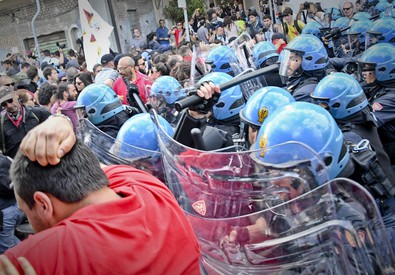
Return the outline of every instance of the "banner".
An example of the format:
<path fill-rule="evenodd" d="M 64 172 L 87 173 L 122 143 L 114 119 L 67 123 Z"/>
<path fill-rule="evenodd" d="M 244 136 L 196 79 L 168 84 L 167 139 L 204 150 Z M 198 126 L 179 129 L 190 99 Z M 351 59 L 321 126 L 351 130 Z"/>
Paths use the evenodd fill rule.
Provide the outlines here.
<path fill-rule="evenodd" d="M 92 7 L 88 0 L 79 0 L 79 9 L 81 25 L 83 37 L 83 42 L 85 57 L 87 65 L 87 69 L 91 72 L 94 65 L 100 62 L 101 57 L 105 54 L 109 53 L 110 43 L 109 37 L 114 28 L 105 21 L 101 17 Z"/>

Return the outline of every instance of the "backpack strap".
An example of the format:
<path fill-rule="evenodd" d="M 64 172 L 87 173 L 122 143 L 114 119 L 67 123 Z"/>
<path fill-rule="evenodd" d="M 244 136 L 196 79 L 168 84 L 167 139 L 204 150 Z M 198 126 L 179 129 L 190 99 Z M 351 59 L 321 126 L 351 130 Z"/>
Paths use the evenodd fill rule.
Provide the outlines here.
<path fill-rule="evenodd" d="M 294 25 L 299 34 L 303 33 L 302 32 L 302 29 L 300 27 L 298 23 L 298 21 L 296 18 L 294 21 Z"/>
<path fill-rule="evenodd" d="M 34 113 L 32 108 L 30 107 L 25 107 L 28 111 L 28 115 L 31 114 L 32 114 L 32 115 L 38 122 L 39 124 L 40 122 L 40 121 L 36 114 Z"/>
<path fill-rule="evenodd" d="M 7 113 L 3 112 L 1 115 L 1 122 L 0 129 L 2 137 L 2 149 L 1 149 L 3 154 L 7 153 L 6 152 L 5 138 L 4 133 L 4 126 L 5 114 Z"/>

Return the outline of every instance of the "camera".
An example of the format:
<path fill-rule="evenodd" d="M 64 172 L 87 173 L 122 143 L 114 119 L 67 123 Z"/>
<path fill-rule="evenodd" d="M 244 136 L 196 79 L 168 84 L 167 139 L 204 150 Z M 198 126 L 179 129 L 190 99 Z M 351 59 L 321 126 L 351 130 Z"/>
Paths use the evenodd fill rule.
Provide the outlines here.
<path fill-rule="evenodd" d="M 66 44 L 61 44 L 58 42 L 56 42 L 56 46 L 59 48 L 63 49 L 66 48 Z"/>
<path fill-rule="evenodd" d="M 303 5 L 303 9 L 306 10 L 308 10 L 310 7 L 310 3 L 306 1 L 305 1 Z"/>

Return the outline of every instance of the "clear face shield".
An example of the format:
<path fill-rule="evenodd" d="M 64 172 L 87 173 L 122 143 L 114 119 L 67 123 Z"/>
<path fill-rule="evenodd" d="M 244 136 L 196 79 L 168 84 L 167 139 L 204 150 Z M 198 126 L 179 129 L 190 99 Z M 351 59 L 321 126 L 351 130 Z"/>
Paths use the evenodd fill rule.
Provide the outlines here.
<path fill-rule="evenodd" d="M 197 82 L 205 75 L 209 72 L 207 69 L 207 67 L 204 62 L 206 54 L 209 53 L 196 48 L 194 44 L 193 47 L 191 62 L 191 72 L 189 81 L 183 85 L 181 85 L 185 88 L 190 87 L 194 87 Z"/>
<path fill-rule="evenodd" d="M 359 38 L 359 34 L 348 34 L 348 42 L 351 50 L 352 49 L 358 49 L 360 47 Z"/>
<path fill-rule="evenodd" d="M 75 111 L 77 115 L 78 121 L 82 120 L 83 119 L 88 119 L 88 116 L 85 109 L 85 106 L 77 106 L 79 107 L 75 107 Z"/>
<path fill-rule="evenodd" d="M 384 40 L 384 36 L 383 38 L 382 34 L 376 33 L 371 33 L 367 32 L 366 34 L 365 41 L 365 51 L 370 47 L 373 45 L 377 44 L 380 40 Z"/>
<path fill-rule="evenodd" d="M 321 97 L 313 96 L 311 93 L 312 103 L 313 103 L 322 107 L 328 111 L 330 111 L 329 104 L 330 99 L 326 97 Z"/>
<path fill-rule="evenodd" d="M 279 73 L 284 84 L 287 83 L 290 78 L 297 77 L 301 76 L 303 72 L 302 65 L 303 57 L 303 53 L 286 49 L 283 49 L 284 52 L 282 56 L 281 61 L 279 72 Z"/>
<path fill-rule="evenodd" d="M 373 83 L 376 79 L 376 75 L 375 70 L 376 65 L 371 63 L 359 63 L 358 70 L 358 74 L 363 81 L 367 84 Z"/>

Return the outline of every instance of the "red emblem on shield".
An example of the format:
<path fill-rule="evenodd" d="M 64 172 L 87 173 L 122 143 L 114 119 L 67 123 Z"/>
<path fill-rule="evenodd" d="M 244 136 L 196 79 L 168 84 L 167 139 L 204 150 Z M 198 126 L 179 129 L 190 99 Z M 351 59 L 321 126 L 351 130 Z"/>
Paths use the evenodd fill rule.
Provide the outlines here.
<path fill-rule="evenodd" d="M 377 111 L 382 110 L 383 106 L 378 102 L 375 102 L 372 106 L 373 111 Z"/>
<path fill-rule="evenodd" d="M 193 209 L 199 214 L 203 216 L 205 216 L 206 212 L 206 207 L 205 202 L 204 200 L 200 200 L 195 202 L 192 204 Z"/>

